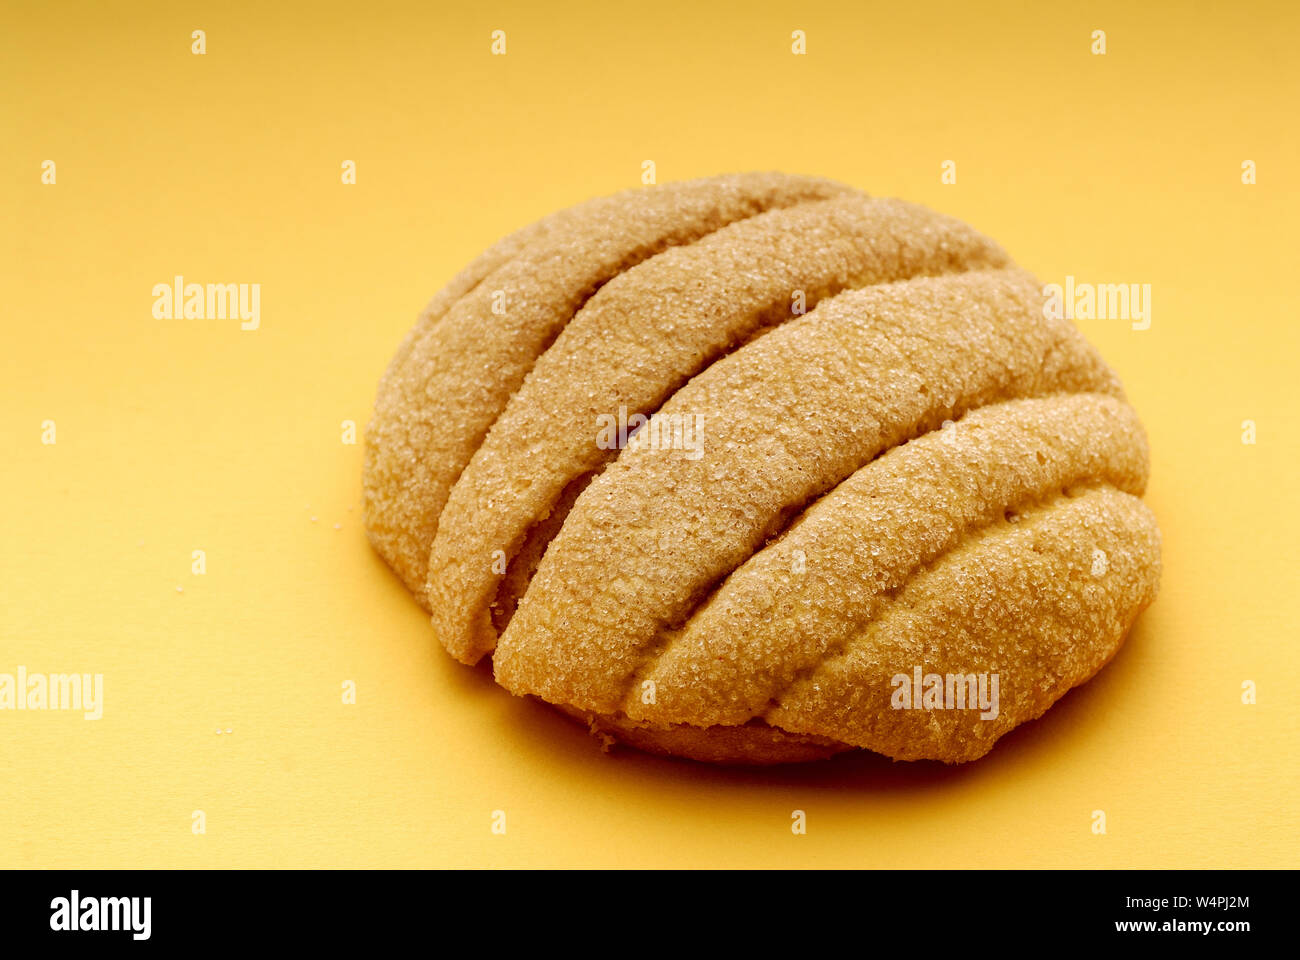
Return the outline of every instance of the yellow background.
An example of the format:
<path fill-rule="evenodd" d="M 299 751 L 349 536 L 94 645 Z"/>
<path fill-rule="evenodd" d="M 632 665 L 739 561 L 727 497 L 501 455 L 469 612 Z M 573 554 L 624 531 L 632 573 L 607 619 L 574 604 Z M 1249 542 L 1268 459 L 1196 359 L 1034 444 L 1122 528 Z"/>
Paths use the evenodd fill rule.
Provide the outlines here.
<path fill-rule="evenodd" d="M 1298 858 L 1297 477 L 1295 227 L 1300 218 L 1294 4 L 599 3 L 365 4 L 5 4 L 0 42 L 0 279 L 3 283 L 0 397 L 0 670 L 104 673 L 105 715 L 0 712 L 0 866 L 640 865 L 857 866 L 1295 866 Z M 725 771 L 622 752 L 604 757 L 582 729 L 453 662 L 436 645 L 422 614 L 366 544 L 359 514 L 361 447 L 341 443 L 341 421 L 367 422 L 378 375 L 420 307 L 461 266 L 497 237 L 560 206 L 637 184 L 647 158 L 665 181 L 747 168 L 816 173 L 927 204 L 975 224 L 1046 281 L 1151 283 L 1154 322 L 1142 333 L 1115 319 L 1079 324 L 1121 374 L 1152 438 L 1151 503 L 1165 535 L 1163 591 L 1110 668 L 976 763 L 954 769 L 855 756 L 795 770 Z M 151 288 L 179 273 L 191 281 L 261 283 L 261 330 L 242 333 L 236 320 L 154 320 Z M 491 30 L 507 31 L 507 56 L 489 55 Z M 790 54 L 791 30 L 807 31 L 807 56 Z M 791 835 L 793 809 L 807 810 L 808 836 Z M 1108 54 L 1090 54 L 1092 30 L 1106 30 Z M 489 832 L 492 810 L 507 811 L 507 835 Z M 356 160 L 358 184 L 340 184 L 342 161 Z M 193 549 L 207 551 L 208 574 L 191 574 Z M 1240 704 L 1244 680 L 1258 683 L 1258 705 Z M 941 162 L 956 161 L 958 184 L 940 184 Z M 42 161 L 57 162 L 57 185 L 40 184 Z M 191 54 L 192 30 L 206 30 L 207 55 Z M 357 705 L 340 703 L 343 680 L 357 682 Z M 1258 163 L 1258 185 L 1241 184 L 1245 159 Z M 57 444 L 40 443 L 45 419 L 57 421 Z M 1258 444 L 1241 443 L 1245 419 L 1257 421 Z M 1096 809 L 1108 815 L 1107 836 L 1090 832 Z M 205 811 L 207 834 L 191 833 L 192 811 Z"/>

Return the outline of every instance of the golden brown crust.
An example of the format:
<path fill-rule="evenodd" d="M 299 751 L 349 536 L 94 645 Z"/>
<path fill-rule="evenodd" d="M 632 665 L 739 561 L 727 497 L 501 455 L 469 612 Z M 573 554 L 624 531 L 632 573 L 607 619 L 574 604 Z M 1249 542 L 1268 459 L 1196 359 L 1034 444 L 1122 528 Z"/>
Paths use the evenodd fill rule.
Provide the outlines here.
<path fill-rule="evenodd" d="M 709 724 L 739 724 L 760 715 L 779 694 L 887 610 L 910 581 L 988 528 L 1080 484 L 1105 483 L 1135 495 L 1143 492 L 1149 468 L 1145 436 L 1131 406 L 1107 394 L 1060 394 L 1049 397 L 1010 401 L 977 408 L 951 425 L 895 448 L 867 464 L 806 510 L 779 540 L 765 546 L 737 568 L 676 633 L 666 638 L 639 671 L 622 709 L 636 719 Z M 648 680 L 658 692 L 653 704 L 642 703 L 638 688 Z"/>
<path fill-rule="evenodd" d="M 1001 522 L 982 529 L 932 567 L 912 579 L 876 618 L 780 693 L 762 718 L 787 730 L 825 735 L 832 732 L 846 741 L 900 759 L 936 759 L 959 763 L 983 756 L 1003 733 L 1040 715 L 1067 691 L 1091 678 L 1117 651 L 1135 618 L 1154 599 L 1159 575 L 1159 534 L 1149 508 L 1135 496 L 1103 485 L 1074 489 L 1020 513 L 1017 523 Z M 899 709 L 893 702 L 896 676 L 913 674 L 918 667 L 923 675 L 998 676 L 997 715 L 984 717 L 979 710 Z"/>
<path fill-rule="evenodd" d="M 850 192 L 846 187 L 821 180 L 773 174 L 743 174 L 637 190 L 589 202 L 573 214 L 557 217 L 512 243 L 456 283 L 456 292 L 436 299 L 431 313 L 384 377 L 367 434 L 363 490 L 366 525 L 372 544 L 424 605 L 428 554 L 448 491 L 527 372 L 577 310 L 605 282 L 643 260 L 676 245 L 691 243 L 719 228 L 770 209 Z"/>
<path fill-rule="evenodd" d="M 389 392 L 389 378 L 398 376 L 415 344 L 460 300 L 470 293 L 487 277 L 519 255 L 526 247 L 540 239 L 556 225 L 572 221 L 588 205 L 584 204 L 551 214 L 510 234 L 490 247 L 477 257 L 438 292 L 420 313 L 416 323 L 403 339 L 388 366 L 379 389 L 381 395 Z"/>
<path fill-rule="evenodd" d="M 488 609 L 500 581 L 493 555 L 514 558 L 532 526 L 542 521 L 568 483 L 612 460 L 612 452 L 596 442 L 600 417 L 653 412 L 693 375 L 756 334 L 789 318 L 795 292 L 808 309 L 841 290 L 920 276 L 1005 266 L 1008 260 L 1000 248 L 965 225 L 912 204 L 853 195 L 771 211 L 726 227 L 690 245 L 674 248 L 623 273 L 601 289 L 574 317 L 522 384 L 451 491 L 431 551 L 428 590 L 434 629 L 451 654 L 469 664 L 494 648 L 498 632 Z"/>
<path fill-rule="evenodd" d="M 881 453 L 974 408 L 1003 400 L 1077 390 L 1118 392 L 1114 376 L 1069 324 L 1044 318 L 1038 284 L 1020 270 L 1003 270 L 925 278 L 844 293 L 825 301 L 805 317 L 777 328 L 713 365 L 676 394 L 658 413 L 703 417 L 706 435 L 703 457 L 633 443 L 583 492 L 550 547 L 496 650 L 496 677 L 508 689 L 610 715 L 623 708 L 637 669 L 656 651 L 662 636 L 681 627 L 710 590 L 807 505 Z"/>

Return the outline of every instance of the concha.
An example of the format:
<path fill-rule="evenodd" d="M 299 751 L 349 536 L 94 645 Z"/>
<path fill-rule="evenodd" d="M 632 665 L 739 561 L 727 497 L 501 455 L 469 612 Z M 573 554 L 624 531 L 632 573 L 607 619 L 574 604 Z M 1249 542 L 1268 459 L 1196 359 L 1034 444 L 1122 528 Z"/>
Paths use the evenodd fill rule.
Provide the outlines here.
<path fill-rule="evenodd" d="M 1149 470 L 1146 436 L 1115 375 L 1069 322 L 1044 309 L 1042 288 L 991 240 L 956 220 L 897 199 L 880 199 L 823 179 L 764 173 L 717 177 L 620 193 L 559 212 L 500 241 L 467 267 L 426 308 L 385 372 L 366 437 L 365 518 L 371 542 L 429 613 L 439 642 L 467 665 L 492 655 L 497 682 L 515 694 L 536 696 L 637 748 L 726 764 L 809 760 L 860 747 L 898 759 L 972 760 L 1097 672 L 1113 655 L 1159 586 L 1160 531 L 1142 498 Z"/>

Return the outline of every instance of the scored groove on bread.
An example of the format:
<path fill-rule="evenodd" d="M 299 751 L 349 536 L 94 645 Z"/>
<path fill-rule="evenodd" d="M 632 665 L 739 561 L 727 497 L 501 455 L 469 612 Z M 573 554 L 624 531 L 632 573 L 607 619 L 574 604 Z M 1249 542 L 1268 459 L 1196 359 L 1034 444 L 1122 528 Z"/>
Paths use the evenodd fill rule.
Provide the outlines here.
<path fill-rule="evenodd" d="M 585 723 L 592 734 L 606 742 L 619 741 L 651 753 L 688 758 L 709 763 L 764 765 L 805 762 L 825 758 L 853 749 L 853 745 L 831 738 L 791 733 L 758 720 L 739 726 L 696 727 L 689 724 L 653 724 L 642 721 L 632 721 L 624 716 L 597 715 L 563 705 L 556 705 L 560 711 Z"/>
<path fill-rule="evenodd" d="M 582 205 L 553 213 L 502 238 L 478 256 L 437 293 L 420 313 L 416 323 L 404 337 L 389 364 L 380 385 L 379 394 L 385 394 L 388 389 L 388 379 L 403 367 L 413 347 L 443 318 L 453 305 L 477 288 L 484 279 L 518 256 L 520 252 L 546 234 L 553 226 L 570 221 L 589 205 Z"/>
<path fill-rule="evenodd" d="M 899 446 L 868 463 L 811 506 L 785 532 L 738 567 L 638 671 L 621 708 L 630 718 L 707 725 L 744 723 L 757 716 L 785 689 L 887 610 L 910 580 L 987 526 L 1016 518 L 1019 511 L 1070 486 L 1104 482 L 1135 496 L 1144 491 L 1148 468 L 1146 438 L 1132 408 L 1110 395 L 1083 393 L 1004 402 L 976 409 L 953 424 Z M 640 684 L 648 680 L 656 686 L 655 703 L 641 703 Z"/>
<path fill-rule="evenodd" d="M 848 196 L 768 212 L 725 227 L 690 245 L 671 249 L 619 275 L 590 299 L 536 363 L 452 489 L 440 519 L 429 562 L 428 597 L 437 634 L 452 655 L 470 664 L 495 647 L 499 625 L 509 620 L 512 589 L 496 609 L 489 609 L 502 581 L 493 556 L 515 557 L 534 525 L 553 518 L 557 500 L 568 485 L 612 459 L 614 452 L 596 444 L 598 417 L 624 411 L 649 415 L 695 373 L 763 330 L 791 318 L 792 294 L 800 294 L 808 308 L 843 289 L 949 272 L 1006 266 L 1008 259 L 997 245 L 958 221 L 901 201 Z"/>
<path fill-rule="evenodd" d="M 429 551 L 449 489 L 535 361 L 584 302 L 610 278 L 672 246 L 690 243 L 728 224 L 772 209 L 854 192 L 830 181 L 773 174 L 745 174 L 672 184 L 592 201 L 575 215 L 560 218 L 511 246 L 499 266 L 470 286 L 440 315 L 427 322 L 385 377 L 366 436 L 364 483 L 365 522 L 371 542 L 424 606 Z"/>
<path fill-rule="evenodd" d="M 490 609 L 494 628 L 497 634 L 504 630 L 520 599 L 525 593 L 549 543 L 559 531 L 569 511 L 579 495 L 597 474 L 590 472 L 576 478 L 567 485 L 544 517 L 530 527 L 521 546 L 511 554 L 505 574 L 501 578 Z M 451 647 L 450 642 L 444 638 L 444 647 Z"/>
<path fill-rule="evenodd" d="M 1071 688 L 1088 680 L 1114 655 L 1135 618 L 1154 599 L 1160 566 L 1160 536 L 1150 509 L 1134 495 L 1105 486 L 1071 491 L 1022 513 L 1018 522 L 991 524 L 907 585 L 896 600 L 847 644 L 784 692 L 762 718 L 786 730 L 821 735 L 833 730 L 838 739 L 900 759 L 930 758 L 959 763 L 981 757 L 1009 729 L 1038 717 Z M 981 718 L 979 711 L 894 709 L 892 677 L 915 669 L 934 674 L 998 674 L 1000 687 L 997 717 Z M 1095 565 L 1098 550 L 1105 558 L 1105 572 Z"/>
<path fill-rule="evenodd" d="M 548 550 L 496 650 L 496 677 L 508 689 L 606 714 L 621 710 L 628 683 L 665 631 L 680 628 L 709 591 L 806 505 L 884 451 L 979 406 L 1014 398 L 1083 391 L 1119 394 L 1119 382 L 1069 322 L 1044 317 L 1042 294 L 1031 276 L 1015 269 L 945 275 L 850 291 L 824 301 L 804 317 L 776 328 L 714 364 L 681 389 L 655 416 L 679 413 L 702 416 L 706 425 L 703 458 L 633 443 L 583 492 Z"/>

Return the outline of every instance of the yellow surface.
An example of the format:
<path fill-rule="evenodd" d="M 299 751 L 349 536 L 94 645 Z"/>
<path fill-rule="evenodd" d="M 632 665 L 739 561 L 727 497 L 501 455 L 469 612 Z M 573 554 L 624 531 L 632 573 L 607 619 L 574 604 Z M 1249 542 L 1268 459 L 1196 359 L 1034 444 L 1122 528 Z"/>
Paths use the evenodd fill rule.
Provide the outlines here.
<path fill-rule="evenodd" d="M 0 278 L 3 294 L 0 394 L 0 669 L 104 674 L 104 718 L 59 712 L 0 712 L 0 866 L 632 865 L 867 866 L 1295 866 L 1298 859 L 1298 564 L 1295 239 L 1300 207 L 1295 5 L 884 4 L 473 5 L 403 4 L 5 4 L 0 41 Z M 954 213 L 995 237 L 1045 281 L 1151 283 L 1153 319 L 1145 332 L 1114 319 L 1079 324 L 1121 374 L 1150 433 L 1154 470 L 1148 498 L 1165 532 L 1163 593 L 1108 670 L 977 763 L 953 769 L 859 757 L 780 772 L 721 771 L 626 753 L 603 757 L 583 731 L 545 708 L 511 697 L 437 648 L 422 614 L 367 546 L 359 519 L 361 446 L 341 443 L 341 421 L 366 422 L 379 373 L 420 307 L 456 270 L 496 237 L 557 207 L 639 183 L 642 161 L 655 160 L 660 181 L 758 167 L 821 174 Z M 261 283 L 261 329 L 245 333 L 234 320 L 154 320 L 152 287 L 179 274 L 194 282 Z M 490 55 L 491 30 L 507 31 L 507 56 Z M 807 31 L 807 56 L 790 54 L 793 29 Z M 791 835 L 793 809 L 807 811 L 808 835 Z M 1091 55 L 1092 30 L 1106 30 L 1108 54 Z M 1258 163 L 1258 185 L 1241 184 L 1242 161 Z M 342 161 L 357 162 L 357 185 L 340 183 Z M 191 54 L 192 30 L 206 30 L 207 54 Z M 940 184 L 942 161 L 956 161 L 958 183 Z M 1245 680 L 1258 683 L 1258 704 L 1240 703 Z M 190 572 L 194 549 L 206 550 L 207 574 Z M 506 811 L 506 835 L 491 833 L 492 810 Z M 40 183 L 42 161 L 56 161 L 56 184 Z M 1092 811 L 1106 811 L 1107 835 L 1093 835 Z M 57 443 L 41 444 L 42 421 L 55 420 Z M 357 683 L 357 705 L 340 702 L 345 680 Z M 1246 419 L 1257 422 L 1258 443 L 1241 443 Z M 191 832 L 193 810 L 205 811 L 206 834 Z"/>

